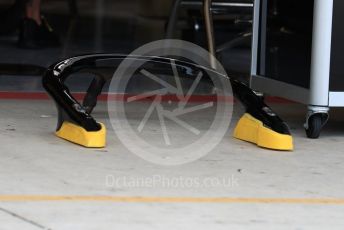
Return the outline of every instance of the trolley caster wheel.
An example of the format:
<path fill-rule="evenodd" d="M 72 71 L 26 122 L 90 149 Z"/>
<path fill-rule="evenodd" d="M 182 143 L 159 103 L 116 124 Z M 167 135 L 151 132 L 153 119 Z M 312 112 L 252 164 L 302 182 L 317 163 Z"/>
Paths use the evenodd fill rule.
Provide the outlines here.
<path fill-rule="evenodd" d="M 305 129 L 308 138 L 315 139 L 319 138 L 321 131 L 323 127 L 326 123 L 328 119 L 328 114 L 322 113 L 318 113 L 311 115 L 308 119 L 307 124 Z"/>

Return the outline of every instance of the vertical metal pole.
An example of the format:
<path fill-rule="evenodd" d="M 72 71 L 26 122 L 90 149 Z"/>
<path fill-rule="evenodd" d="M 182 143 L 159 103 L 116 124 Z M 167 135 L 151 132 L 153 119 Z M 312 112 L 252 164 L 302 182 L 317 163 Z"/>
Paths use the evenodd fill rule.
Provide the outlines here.
<path fill-rule="evenodd" d="M 254 4 L 253 21 L 252 41 L 252 49 L 251 74 L 251 79 L 252 77 L 252 76 L 257 75 L 258 54 L 258 47 L 259 37 L 260 17 L 260 0 L 254 0 Z"/>
<path fill-rule="evenodd" d="M 215 55 L 216 57 L 215 44 L 214 26 L 213 21 L 211 5 L 212 7 L 212 0 L 204 0 L 203 3 L 203 8 L 205 20 L 206 33 L 207 37 L 208 46 L 208 50 L 210 54 L 210 64 L 213 69 L 215 69 L 217 68 L 216 64 L 216 60 Z"/>
<path fill-rule="evenodd" d="M 331 50 L 332 30 L 333 8 L 333 0 L 314 0 L 314 12 L 313 33 L 312 56 L 311 68 L 310 91 L 309 106 L 318 106 L 329 107 L 329 90 L 330 68 Z"/>

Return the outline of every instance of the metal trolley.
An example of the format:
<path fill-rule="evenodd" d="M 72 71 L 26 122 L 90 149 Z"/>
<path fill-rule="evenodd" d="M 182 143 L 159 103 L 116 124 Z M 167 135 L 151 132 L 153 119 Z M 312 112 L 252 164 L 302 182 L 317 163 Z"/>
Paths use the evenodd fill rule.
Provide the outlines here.
<path fill-rule="evenodd" d="M 284 33 L 284 38 L 276 38 L 277 34 L 273 32 L 273 27 L 277 28 L 276 22 L 281 20 L 278 12 L 271 10 L 276 2 L 272 0 L 255 0 L 254 9 L 253 42 L 252 62 L 251 71 L 251 88 L 260 92 L 285 98 L 308 105 L 308 112 L 306 116 L 305 128 L 308 138 L 318 138 L 323 127 L 327 122 L 329 118 L 329 107 L 340 107 L 344 106 L 344 69 L 341 65 L 342 52 L 344 47 L 342 43 L 344 36 L 340 23 L 343 19 L 342 12 L 344 5 L 343 1 L 339 0 L 306 0 L 304 6 L 298 6 L 301 10 L 302 14 L 309 19 L 291 22 L 295 24 L 294 27 L 300 27 L 299 22 L 302 28 L 297 28 L 296 31 L 307 31 L 302 35 L 287 30 L 289 28 L 281 27 L 278 28 L 279 37 Z M 284 13 L 290 18 L 297 14 L 290 8 L 288 13 Z M 287 2 L 290 0 L 279 0 L 278 2 Z"/>

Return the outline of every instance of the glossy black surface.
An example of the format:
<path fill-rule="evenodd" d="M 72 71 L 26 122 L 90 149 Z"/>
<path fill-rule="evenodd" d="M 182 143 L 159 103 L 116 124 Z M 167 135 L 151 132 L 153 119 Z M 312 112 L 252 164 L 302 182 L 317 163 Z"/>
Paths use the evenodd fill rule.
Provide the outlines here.
<path fill-rule="evenodd" d="M 97 97 L 101 92 L 105 82 L 111 79 L 113 75 L 113 73 L 124 58 L 131 58 L 135 60 L 141 60 L 149 63 L 144 65 L 146 69 L 154 69 L 155 72 L 166 73 L 166 64 L 170 65 L 171 60 L 167 58 L 149 57 L 133 56 L 129 57 L 125 55 L 105 54 L 100 54 L 98 55 L 89 55 L 74 57 L 58 63 L 50 67 L 43 78 L 43 85 L 46 90 L 52 97 L 56 103 L 59 113 L 59 119 L 57 129 L 60 128 L 64 120 L 69 120 L 83 127 L 88 131 L 97 131 L 101 128 L 99 125 L 90 114 L 96 104 Z M 72 95 L 65 82 L 72 75 L 81 71 L 86 72 L 90 72 L 96 75 L 90 87 L 84 103 L 86 108 L 79 103 Z M 176 60 L 176 65 L 180 76 L 196 78 L 196 71 L 211 70 L 189 63 Z M 94 83 L 100 80 L 100 84 Z M 209 84 L 211 84 L 210 78 L 208 80 Z M 222 75 L 218 77 L 226 77 Z"/>
<path fill-rule="evenodd" d="M 262 122 L 267 127 L 279 133 L 284 134 L 290 135 L 290 131 L 288 126 L 269 106 L 265 104 L 263 97 L 258 97 L 253 91 L 244 84 L 236 80 L 231 80 L 233 92 L 236 98 L 240 100 L 245 107 L 246 108 L 246 112 Z"/>
<path fill-rule="evenodd" d="M 63 121 L 67 119 L 83 127 L 88 131 L 95 131 L 100 129 L 98 124 L 89 113 L 96 104 L 96 97 L 101 91 L 105 81 L 110 80 L 113 76 L 111 73 L 117 68 L 119 63 L 125 58 L 141 61 L 144 63 L 145 68 L 155 73 L 159 73 L 172 77 L 174 76 L 166 65 L 170 66 L 171 59 L 167 58 L 143 56 L 130 56 L 111 54 L 100 54 L 96 55 L 90 55 L 74 57 L 58 63 L 50 67 L 43 79 L 43 84 L 48 93 L 52 96 L 58 107 L 59 113 L 59 120 L 57 129 L 59 129 Z M 188 78 L 195 79 L 200 71 L 204 72 L 204 76 L 209 76 L 207 72 L 213 74 L 217 77 L 231 82 L 234 94 L 244 105 L 248 113 L 260 120 L 268 127 L 277 132 L 284 134 L 290 134 L 289 129 L 285 123 L 265 104 L 263 100 L 259 97 L 248 87 L 244 84 L 236 80 L 228 78 L 228 76 L 217 72 L 207 67 L 196 65 L 192 63 L 178 60 L 174 60 L 181 78 Z M 80 71 L 92 72 L 96 75 L 95 80 L 102 79 L 104 82 L 97 84 L 93 81 L 89 89 L 88 95 L 90 102 L 85 102 L 92 107 L 86 109 L 73 97 L 65 83 L 66 80 L 75 73 Z M 208 77 L 205 77 L 201 80 L 212 87 L 213 81 Z"/>

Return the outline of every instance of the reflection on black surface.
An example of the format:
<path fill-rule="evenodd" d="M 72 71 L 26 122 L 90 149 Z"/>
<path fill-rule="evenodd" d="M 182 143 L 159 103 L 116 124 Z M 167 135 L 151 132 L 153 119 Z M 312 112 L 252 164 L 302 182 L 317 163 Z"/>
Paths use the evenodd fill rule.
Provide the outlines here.
<path fill-rule="evenodd" d="M 273 79 L 307 88 L 309 87 L 309 82 L 311 59 L 312 33 L 313 22 L 313 8 L 314 0 L 305 0 L 301 1 L 295 0 L 282 1 L 262 0 L 263 12 L 267 12 L 266 23 L 262 25 L 261 38 L 261 56 L 259 74 Z M 263 40 L 266 35 L 266 41 Z"/>

